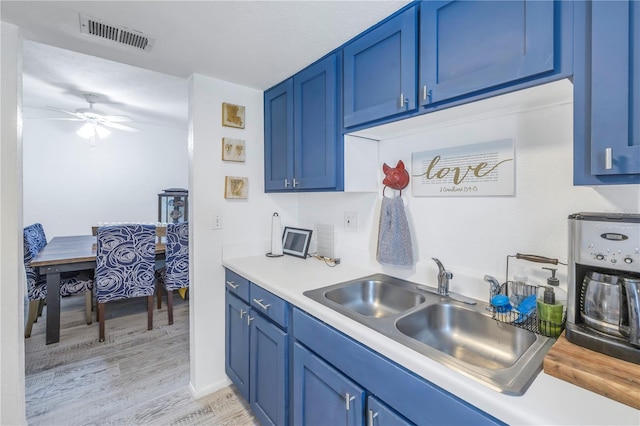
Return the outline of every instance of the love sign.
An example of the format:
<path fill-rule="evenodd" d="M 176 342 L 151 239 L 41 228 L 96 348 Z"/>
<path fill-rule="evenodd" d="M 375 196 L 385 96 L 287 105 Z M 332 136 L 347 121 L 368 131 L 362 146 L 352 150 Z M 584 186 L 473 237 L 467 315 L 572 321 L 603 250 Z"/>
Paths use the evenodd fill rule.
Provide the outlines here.
<path fill-rule="evenodd" d="M 475 144 L 446 148 L 412 154 L 412 192 L 414 196 L 505 196 L 514 195 L 515 189 L 514 144 L 512 138 Z"/>

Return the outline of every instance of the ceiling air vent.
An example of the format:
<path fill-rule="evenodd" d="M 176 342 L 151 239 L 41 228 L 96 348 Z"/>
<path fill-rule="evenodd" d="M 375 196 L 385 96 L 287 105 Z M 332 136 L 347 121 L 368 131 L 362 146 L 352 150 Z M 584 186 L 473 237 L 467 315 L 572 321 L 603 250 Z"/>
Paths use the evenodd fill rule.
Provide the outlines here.
<path fill-rule="evenodd" d="M 96 19 L 85 15 L 80 15 L 80 25 L 81 33 L 95 36 L 138 49 L 146 51 L 150 51 L 153 46 L 155 39 L 143 33 L 123 27 L 107 24 Z"/>

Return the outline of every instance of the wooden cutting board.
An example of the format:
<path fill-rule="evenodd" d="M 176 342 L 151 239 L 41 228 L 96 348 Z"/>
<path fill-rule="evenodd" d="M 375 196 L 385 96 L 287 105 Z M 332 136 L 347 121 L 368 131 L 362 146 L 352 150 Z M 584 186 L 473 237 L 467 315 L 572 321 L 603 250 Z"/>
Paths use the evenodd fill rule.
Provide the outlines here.
<path fill-rule="evenodd" d="M 640 410 L 640 365 L 614 358 L 582 347 L 569 342 L 563 333 L 547 353 L 543 364 L 545 373 Z"/>

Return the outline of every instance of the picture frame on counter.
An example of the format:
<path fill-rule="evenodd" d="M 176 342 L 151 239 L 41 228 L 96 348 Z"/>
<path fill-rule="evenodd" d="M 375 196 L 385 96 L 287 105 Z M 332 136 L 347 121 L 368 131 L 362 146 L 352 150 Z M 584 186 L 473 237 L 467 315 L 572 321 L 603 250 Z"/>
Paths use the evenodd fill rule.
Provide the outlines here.
<path fill-rule="evenodd" d="M 306 258 L 307 256 L 312 234 L 312 230 L 290 227 L 285 227 L 283 234 L 283 253 L 286 254 L 302 258 Z"/>

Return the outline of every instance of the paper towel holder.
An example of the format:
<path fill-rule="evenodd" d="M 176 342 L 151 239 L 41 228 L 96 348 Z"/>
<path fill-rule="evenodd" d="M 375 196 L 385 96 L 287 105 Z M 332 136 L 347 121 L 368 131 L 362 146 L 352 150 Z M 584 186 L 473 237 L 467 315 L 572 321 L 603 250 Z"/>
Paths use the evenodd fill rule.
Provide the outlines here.
<path fill-rule="evenodd" d="M 265 254 L 268 257 L 280 257 L 284 256 L 282 244 L 283 244 L 282 237 L 280 236 L 281 228 L 280 219 L 278 213 L 274 211 L 272 222 L 272 233 L 271 252 Z"/>

